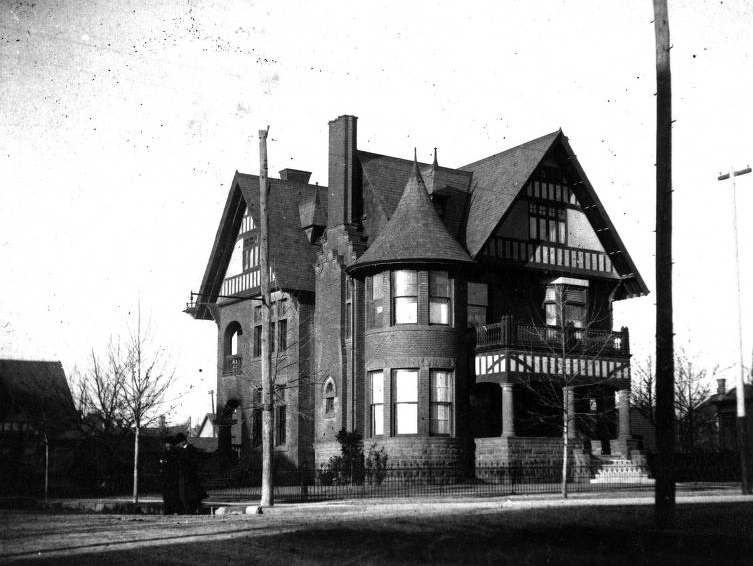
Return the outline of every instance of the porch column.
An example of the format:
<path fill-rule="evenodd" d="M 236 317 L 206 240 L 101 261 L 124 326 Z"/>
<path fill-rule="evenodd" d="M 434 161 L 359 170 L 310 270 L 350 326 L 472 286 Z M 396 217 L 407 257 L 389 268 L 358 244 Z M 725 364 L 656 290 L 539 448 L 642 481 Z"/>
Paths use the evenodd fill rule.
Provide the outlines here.
<path fill-rule="evenodd" d="M 502 383 L 502 436 L 515 436 L 514 421 L 513 396 L 513 383 Z"/>
<path fill-rule="evenodd" d="M 564 393 L 567 405 L 568 422 L 567 426 L 568 430 L 568 439 L 573 440 L 577 438 L 575 411 L 575 401 L 573 388 L 566 386 L 564 389 Z"/>
<path fill-rule="evenodd" d="M 622 389 L 618 391 L 618 409 L 619 419 L 618 438 L 627 438 L 631 436 L 630 423 L 629 398 L 629 389 Z"/>

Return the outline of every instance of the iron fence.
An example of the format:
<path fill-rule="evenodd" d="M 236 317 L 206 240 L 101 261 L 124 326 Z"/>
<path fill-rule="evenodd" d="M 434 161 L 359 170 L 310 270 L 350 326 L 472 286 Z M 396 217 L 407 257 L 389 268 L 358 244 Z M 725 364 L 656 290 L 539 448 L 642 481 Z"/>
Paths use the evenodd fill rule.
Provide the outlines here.
<path fill-rule="evenodd" d="M 562 470 L 560 465 L 478 466 L 470 473 L 456 467 L 416 466 L 391 466 L 384 469 L 379 476 L 365 475 L 353 477 L 323 469 L 312 474 L 304 472 L 277 472 L 275 479 L 275 499 L 282 502 L 294 502 L 348 499 L 469 496 L 493 496 L 560 493 L 562 486 Z M 596 465 L 573 465 L 569 467 L 566 486 L 569 493 L 621 490 L 652 490 L 654 482 L 649 473 L 638 471 L 635 466 L 610 466 L 608 470 Z M 237 478 L 233 485 L 208 485 L 210 497 L 217 499 L 255 499 L 260 497 L 260 483 L 257 478 Z"/>

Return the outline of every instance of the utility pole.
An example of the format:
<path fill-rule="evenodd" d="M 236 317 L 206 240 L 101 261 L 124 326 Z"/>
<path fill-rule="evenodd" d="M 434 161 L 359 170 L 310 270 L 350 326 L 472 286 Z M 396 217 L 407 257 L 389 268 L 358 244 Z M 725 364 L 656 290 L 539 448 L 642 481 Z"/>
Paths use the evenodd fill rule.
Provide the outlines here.
<path fill-rule="evenodd" d="M 737 300 L 738 341 L 739 351 L 739 371 L 736 386 L 736 399 L 737 417 L 736 421 L 737 437 L 737 444 L 740 455 L 741 477 L 741 489 L 743 494 L 751 494 L 751 489 L 749 473 L 748 454 L 749 443 L 746 422 L 745 389 L 745 382 L 743 358 L 742 317 L 741 286 L 737 219 L 736 192 L 735 177 L 752 172 L 750 167 L 736 171 L 731 166 L 729 174 L 719 175 L 718 180 L 732 179 L 732 214 L 735 249 L 735 256 Z"/>
<path fill-rule="evenodd" d="M 214 400 L 214 390 L 210 390 L 209 393 L 211 397 L 211 411 L 214 415 L 215 413 L 215 419 L 216 417 L 215 405 Z"/>
<path fill-rule="evenodd" d="M 267 148 L 266 143 L 269 127 L 265 130 L 259 130 L 260 173 L 259 177 L 260 189 L 260 278 L 262 305 L 261 360 L 262 398 L 262 485 L 260 506 L 265 507 L 270 507 L 274 505 L 273 491 L 273 443 L 274 439 L 273 384 L 271 368 L 270 335 L 270 285 L 267 199 L 269 191 L 267 172 Z"/>
<path fill-rule="evenodd" d="M 657 84 L 656 123 L 656 356 L 657 365 L 656 382 L 656 404 L 657 465 L 655 489 L 655 522 L 661 528 L 672 527 L 675 515 L 674 442 L 675 415 L 674 410 L 674 367 L 672 273 L 672 122 L 671 99 L 670 39 L 667 0 L 653 0 L 656 50 L 656 80 Z"/>

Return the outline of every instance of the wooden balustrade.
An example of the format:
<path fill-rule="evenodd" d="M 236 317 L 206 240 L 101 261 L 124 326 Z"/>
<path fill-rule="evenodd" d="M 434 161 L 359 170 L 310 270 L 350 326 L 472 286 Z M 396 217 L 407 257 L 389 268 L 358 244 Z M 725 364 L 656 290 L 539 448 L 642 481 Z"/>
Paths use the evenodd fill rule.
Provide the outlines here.
<path fill-rule="evenodd" d="M 242 367 L 242 356 L 238 355 L 226 355 L 224 360 L 223 375 L 236 375 L 241 373 Z"/>
<path fill-rule="evenodd" d="M 612 331 L 578 328 L 571 326 L 559 327 L 516 322 L 513 316 L 504 316 L 500 322 L 475 328 L 476 349 L 486 349 L 497 347 L 545 348 L 556 352 L 564 346 L 570 352 L 575 350 L 585 353 L 611 355 L 629 355 L 629 336 L 628 329 L 624 327 L 619 331 Z"/>

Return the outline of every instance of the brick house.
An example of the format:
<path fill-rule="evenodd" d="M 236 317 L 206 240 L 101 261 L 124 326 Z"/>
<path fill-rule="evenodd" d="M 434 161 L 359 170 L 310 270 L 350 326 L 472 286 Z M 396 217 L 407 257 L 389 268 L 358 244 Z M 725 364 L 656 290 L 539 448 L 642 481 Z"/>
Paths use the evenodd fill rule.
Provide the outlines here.
<path fill-rule="evenodd" d="M 561 130 L 457 169 L 431 164 L 366 152 L 357 147 L 357 117 L 343 115 L 329 123 L 329 187 L 312 185 L 309 172 L 287 168 L 270 181 L 269 216 L 272 293 L 273 364 L 276 368 L 275 448 L 277 469 L 317 467 L 339 450 L 334 438 L 339 429 L 359 430 L 367 441 L 384 446 L 392 463 L 431 463 L 464 467 L 553 457 L 562 446 L 561 412 L 544 403 L 543 390 L 563 387 L 562 374 L 578 375 L 578 386 L 564 390 L 574 423 L 568 430 L 575 447 L 589 443 L 605 452 L 628 454 L 631 446 L 628 401 L 630 382 L 628 329 L 613 331 L 612 302 L 646 294 L 647 288 Z M 232 427 L 239 431 L 242 464 L 258 468 L 261 454 L 259 252 L 259 177 L 235 172 L 196 303 L 187 310 L 196 319 L 214 320 L 218 328 L 218 419 L 220 449 L 230 450 Z"/>

